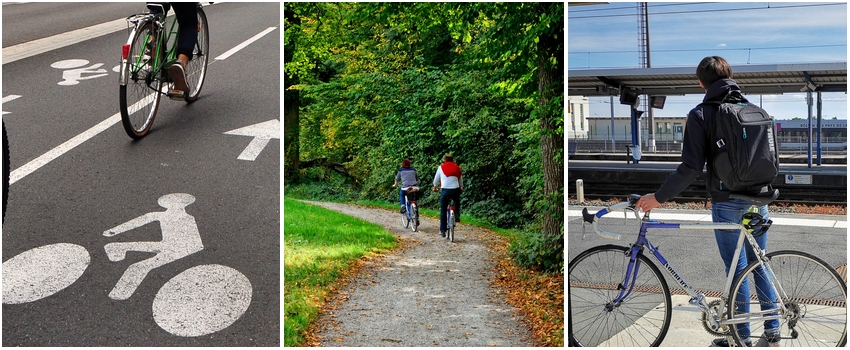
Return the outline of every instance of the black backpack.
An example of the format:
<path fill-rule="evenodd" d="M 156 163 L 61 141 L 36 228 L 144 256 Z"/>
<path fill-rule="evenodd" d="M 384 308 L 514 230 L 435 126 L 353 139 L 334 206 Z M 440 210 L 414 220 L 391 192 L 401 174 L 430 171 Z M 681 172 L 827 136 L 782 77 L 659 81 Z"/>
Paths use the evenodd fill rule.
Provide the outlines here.
<path fill-rule="evenodd" d="M 761 108 L 752 104 L 736 90 L 732 90 L 719 102 L 706 102 L 700 105 L 714 105 L 719 107 L 711 121 L 707 121 L 709 137 L 709 160 L 712 164 L 713 176 L 720 180 L 720 189 L 725 191 L 754 193 L 771 184 L 778 174 L 779 168 L 778 151 L 775 138 L 776 132 L 774 123 L 769 114 Z"/>

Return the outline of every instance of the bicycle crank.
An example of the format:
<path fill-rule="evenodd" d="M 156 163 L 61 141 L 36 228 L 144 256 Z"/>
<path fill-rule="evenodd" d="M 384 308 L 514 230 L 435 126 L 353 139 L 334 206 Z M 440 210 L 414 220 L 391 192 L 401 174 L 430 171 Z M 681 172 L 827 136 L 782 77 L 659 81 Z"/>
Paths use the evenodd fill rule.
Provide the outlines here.
<path fill-rule="evenodd" d="M 705 330 L 709 333 L 715 336 L 722 337 L 731 335 L 730 330 L 728 325 L 719 325 L 715 328 L 711 319 L 710 313 L 702 312 L 702 323 Z M 708 304 L 708 308 L 710 312 L 715 315 L 719 315 L 722 314 L 721 305 L 721 300 L 718 299 L 713 301 Z"/>

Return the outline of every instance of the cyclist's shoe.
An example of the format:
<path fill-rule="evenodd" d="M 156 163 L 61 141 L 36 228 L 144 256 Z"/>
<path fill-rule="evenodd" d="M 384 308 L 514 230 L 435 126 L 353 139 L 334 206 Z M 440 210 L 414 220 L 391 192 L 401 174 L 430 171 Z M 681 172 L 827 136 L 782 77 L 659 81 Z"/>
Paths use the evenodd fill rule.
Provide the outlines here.
<path fill-rule="evenodd" d="M 406 209 L 403 205 L 401 208 L 400 206 L 400 213 L 404 213 L 406 212 L 405 208 Z"/>
<path fill-rule="evenodd" d="M 446 237 L 446 233 L 444 232 L 440 232 L 440 236 L 442 237 Z"/>
<path fill-rule="evenodd" d="M 711 345 L 709 346 L 712 347 L 730 347 L 729 341 L 725 338 L 719 338 L 713 340 Z M 750 347 L 752 346 L 751 339 L 750 341 L 749 339 L 745 341 L 746 346 Z"/>
<path fill-rule="evenodd" d="M 781 337 L 779 333 L 765 333 L 762 337 L 761 336 L 756 344 L 757 347 L 780 347 L 780 341 Z"/>
<path fill-rule="evenodd" d="M 174 88 L 166 94 L 173 100 L 185 100 L 186 95 L 189 93 L 189 87 L 187 82 L 184 68 L 181 62 L 177 61 L 169 67 L 169 74 L 171 79 L 174 83 Z"/>
<path fill-rule="evenodd" d="M 458 216 L 457 216 L 455 221 L 457 222 L 455 223 L 460 223 L 461 221 L 460 217 Z"/>

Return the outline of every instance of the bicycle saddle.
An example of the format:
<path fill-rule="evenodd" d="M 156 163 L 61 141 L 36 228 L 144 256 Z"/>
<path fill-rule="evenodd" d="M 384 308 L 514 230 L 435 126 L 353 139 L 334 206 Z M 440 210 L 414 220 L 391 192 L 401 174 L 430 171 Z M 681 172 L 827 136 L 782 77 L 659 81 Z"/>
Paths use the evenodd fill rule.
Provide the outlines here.
<path fill-rule="evenodd" d="M 779 194 L 779 189 L 774 189 L 771 193 L 771 191 L 760 193 L 756 195 L 751 195 L 740 193 L 730 193 L 729 198 L 732 199 L 739 199 L 747 201 L 756 206 L 761 206 L 766 205 L 777 199 Z"/>

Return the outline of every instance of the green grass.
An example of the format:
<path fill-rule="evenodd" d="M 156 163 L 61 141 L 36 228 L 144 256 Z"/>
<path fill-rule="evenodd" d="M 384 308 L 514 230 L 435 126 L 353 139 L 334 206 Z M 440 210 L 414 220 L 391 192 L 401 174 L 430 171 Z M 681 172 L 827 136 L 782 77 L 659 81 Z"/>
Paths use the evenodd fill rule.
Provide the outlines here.
<path fill-rule="evenodd" d="M 305 340 L 305 332 L 318 315 L 324 299 L 343 274 L 361 257 L 389 250 L 397 246 L 395 237 L 389 232 L 375 224 L 347 216 L 322 208 L 284 198 L 284 346 L 302 346 Z"/>

